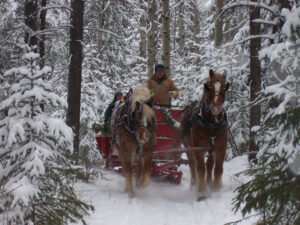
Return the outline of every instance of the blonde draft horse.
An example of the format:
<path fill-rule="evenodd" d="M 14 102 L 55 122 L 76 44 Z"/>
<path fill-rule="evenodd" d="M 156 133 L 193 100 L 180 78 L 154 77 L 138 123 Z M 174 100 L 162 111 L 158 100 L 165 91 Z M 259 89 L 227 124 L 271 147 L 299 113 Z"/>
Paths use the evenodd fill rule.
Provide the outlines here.
<path fill-rule="evenodd" d="M 223 163 L 225 159 L 228 135 L 227 120 L 226 114 L 222 106 L 225 99 L 225 94 L 230 85 L 226 81 L 226 76 L 210 70 L 209 75 L 206 80 L 201 101 L 196 101 L 189 105 L 183 110 L 181 118 L 181 133 L 184 145 L 186 148 L 193 147 L 203 147 L 209 149 L 208 153 L 208 157 L 205 163 L 205 152 L 199 151 L 187 152 L 188 162 L 190 168 L 191 178 L 191 187 L 197 184 L 197 200 L 200 201 L 207 198 L 207 183 L 212 189 L 216 190 L 222 188 L 222 183 Z M 214 169 L 214 179 L 212 179 L 212 172 Z"/>
<path fill-rule="evenodd" d="M 119 156 L 122 166 L 122 171 L 125 178 L 125 191 L 129 197 L 134 197 L 135 193 L 133 189 L 133 177 L 134 163 L 136 160 L 136 187 L 141 188 L 146 187 L 149 183 L 152 164 L 152 153 L 155 149 L 155 134 L 155 126 L 156 120 L 154 110 L 152 109 L 153 103 L 153 99 L 148 88 L 145 86 L 139 86 L 135 88 L 128 101 L 119 106 L 112 114 L 111 129 L 113 135 L 114 143 L 118 150 Z"/>

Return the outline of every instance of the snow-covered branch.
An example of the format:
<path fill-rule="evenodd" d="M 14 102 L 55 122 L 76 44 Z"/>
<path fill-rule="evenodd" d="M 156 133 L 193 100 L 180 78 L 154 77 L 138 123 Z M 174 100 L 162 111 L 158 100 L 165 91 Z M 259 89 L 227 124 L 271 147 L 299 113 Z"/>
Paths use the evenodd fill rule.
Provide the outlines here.
<path fill-rule="evenodd" d="M 220 16 L 226 11 L 233 8 L 238 7 L 259 7 L 264 9 L 268 11 L 274 15 L 276 16 L 280 16 L 279 12 L 276 7 L 274 7 L 268 6 L 268 5 L 261 2 L 256 2 L 258 3 L 247 1 L 235 1 L 233 2 L 228 4 L 223 7 L 222 11 L 219 16 Z"/>
<path fill-rule="evenodd" d="M 272 25 L 274 26 L 278 24 L 278 21 L 274 20 L 276 21 L 269 21 L 262 19 L 256 19 L 251 22 L 263 24 Z"/>
<path fill-rule="evenodd" d="M 261 38 L 262 39 L 269 39 L 273 40 L 275 39 L 274 35 L 265 34 L 261 34 L 259 35 L 252 35 L 247 37 L 240 41 L 231 43 L 224 45 L 224 47 L 235 45 L 237 44 L 241 44 L 250 40 L 253 39 Z"/>

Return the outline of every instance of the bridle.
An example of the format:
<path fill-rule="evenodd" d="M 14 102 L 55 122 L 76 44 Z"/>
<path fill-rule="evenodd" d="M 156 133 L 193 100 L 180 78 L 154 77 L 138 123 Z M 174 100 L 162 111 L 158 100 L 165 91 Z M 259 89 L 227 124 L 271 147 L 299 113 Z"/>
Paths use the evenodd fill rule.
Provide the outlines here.
<path fill-rule="evenodd" d="M 206 95 L 204 99 L 204 105 L 206 112 L 209 111 L 214 115 L 216 115 L 220 114 L 223 110 L 223 104 L 225 100 L 225 94 L 229 87 L 229 85 L 227 82 L 225 89 L 225 91 L 214 91 L 213 93 L 209 93 L 211 92 L 211 87 L 207 86 L 209 85 L 204 85 L 207 87 L 205 88 L 208 93 Z M 209 97 L 209 101 L 212 102 L 218 97 L 223 99 L 222 100 L 221 106 L 218 107 L 218 111 L 214 112 L 215 109 L 213 108 L 212 104 L 207 104 L 207 100 Z M 212 86 L 211 84 L 210 86 Z"/>
<path fill-rule="evenodd" d="M 142 105 L 141 109 L 137 109 L 139 110 L 133 112 L 130 116 L 131 117 L 128 122 L 129 124 L 131 121 L 133 130 L 133 132 L 132 132 L 135 136 L 135 138 L 138 144 L 138 147 L 136 151 L 137 154 L 142 154 L 141 152 L 143 144 L 143 143 L 140 142 L 137 137 L 137 133 L 144 134 L 146 133 L 147 136 L 150 137 L 154 131 L 155 125 L 154 121 L 152 121 L 151 126 L 147 127 L 140 123 L 139 123 L 140 121 L 139 120 L 138 124 L 134 118 L 135 113 L 141 113 L 144 117 L 143 112 L 143 106 L 144 104 L 148 105 L 147 104 L 143 102 L 141 105 Z"/>

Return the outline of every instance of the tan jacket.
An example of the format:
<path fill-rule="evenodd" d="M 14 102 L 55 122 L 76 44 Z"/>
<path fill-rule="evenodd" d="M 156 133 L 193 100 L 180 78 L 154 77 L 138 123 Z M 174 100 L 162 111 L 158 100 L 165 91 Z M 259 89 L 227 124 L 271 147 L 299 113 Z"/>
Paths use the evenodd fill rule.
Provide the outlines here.
<path fill-rule="evenodd" d="M 159 100 L 159 104 L 162 105 L 166 105 L 170 106 L 171 104 L 171 99 L 169 95 L 169 91 L 175 91 L 175 97 L 178 97 L 179 92 L 174 82 L 171 78 L 167 77 L 165 77 L 161 84 L 158 84 L 157 79 L 157 78 L 154 73 L 154 75 L 153 76 L 149 78 L 146 82 L 147 87 L 152 91 L 154 91 L 154 95 L 155 103 Z"/>

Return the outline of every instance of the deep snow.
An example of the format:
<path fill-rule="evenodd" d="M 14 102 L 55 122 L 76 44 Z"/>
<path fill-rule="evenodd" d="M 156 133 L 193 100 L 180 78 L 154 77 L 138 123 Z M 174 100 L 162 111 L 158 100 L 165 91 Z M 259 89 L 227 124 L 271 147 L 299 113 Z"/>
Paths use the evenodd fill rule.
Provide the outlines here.
<path fill-rule="evenodd" d="M 124 178 L 119 174 L 112 172 L 107 172 L 93 184 L 79 184 L 77 188 L 79 196 L 95 206 L 95 211 L 91 215 L 84 218 L 86 223 L 90 225 L 182 225 L 186 224 L 191 225 L 221 225 L 230 222 L 242 219 L 241 213 L 234 214 L 232 210 L 232 200 L 234 196 L 234 190 L 241 182 L 245 182 L 248 178 L 241 176 L 235 176 L 235 174 L 247 168 L 247 156 L 240 156 L 224 164 L 223 187 L 219 192 L 209 192 L 209 198 L 200 202 L 195 201 L 196 197 L 196 191 L 190 188 L 189 181 L 190 177 L 188 165 L 181 165 L 180 168 L 184 174 L 181 184 L 177 185 L 165 182 L 160 182 L 153 180 L 147 188 L 143 189 L 136 189 L 136 197 L 130 200 L 124 192 Z M 258 219 L 252 216 L 251 218 L 240 222 L 239 225 L 246 225 L 253 224 Z M 81 221 L 78 225 L 82 225 Z"/>

